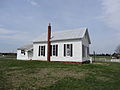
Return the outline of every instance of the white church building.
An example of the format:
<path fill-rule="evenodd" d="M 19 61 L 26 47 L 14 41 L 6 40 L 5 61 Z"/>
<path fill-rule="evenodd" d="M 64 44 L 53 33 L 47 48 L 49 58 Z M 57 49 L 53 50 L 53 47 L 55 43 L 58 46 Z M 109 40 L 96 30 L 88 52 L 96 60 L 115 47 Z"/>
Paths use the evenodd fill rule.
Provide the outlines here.
<path fill-rule="evenodd" d="M 58 61 L 74 63 L 83 63 L 88 62 L 90 61 L 89 52 L 89 46 L 91 43 L 89 35 L 88 30 L 87 28 L 83 28 L 72 30 L 67 30 L 55 32 L 51 32 L 51 25 L 49 24 L 48 28 L 48 32 L 41 35 L 36 39 L 32 41 L 34 42 L 30 45 L 26 45 L 21 47 L 17 49 L 17 59 L 20 60 L 32 60 L 49 61 Z"/>

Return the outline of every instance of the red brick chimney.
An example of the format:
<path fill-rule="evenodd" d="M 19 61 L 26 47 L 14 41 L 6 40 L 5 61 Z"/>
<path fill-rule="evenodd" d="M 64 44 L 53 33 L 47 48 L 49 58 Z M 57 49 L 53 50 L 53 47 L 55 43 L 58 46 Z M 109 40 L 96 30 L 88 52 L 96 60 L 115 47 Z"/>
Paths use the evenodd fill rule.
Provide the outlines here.
<path fill-rule="evenodd" d="M 51 41 L 50 43 L 51 35 L 51 26 L 49 22 L 48 29 L 48 48 L 47 55 L 47 59 L 50 63 L 50 49 Z"/>

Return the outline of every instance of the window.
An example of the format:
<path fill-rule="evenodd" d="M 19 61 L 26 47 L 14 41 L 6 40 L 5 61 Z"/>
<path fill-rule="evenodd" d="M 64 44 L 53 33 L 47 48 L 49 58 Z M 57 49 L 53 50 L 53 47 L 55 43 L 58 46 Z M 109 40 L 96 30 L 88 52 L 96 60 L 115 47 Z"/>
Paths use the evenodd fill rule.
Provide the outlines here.
<path fill-rule="evenodd" d="M 24 54 L 25 56 L 25 50 L 21 50 L 21 54 Z"/>
<path fill-rule="evenodd" d="M 58 45 L 51 45 L 51 49 L 50 47 L 51 52 L 51 56 L 58 56 Z"/>
<path fill-rule="evenodd" d="M 40 56 L 40 50 L 41 46 L 39 46 L 38 56 Z"/>
<path fill-rule="evenodd" d="M 64 44 L 64 56 L 71 56 L 72 57 L 73 48 L 72 44 Z"/>
<path fill-rule="evenodd" d="M 86 46 L 82 45 L 82 57 L 85 57 L 85 47 Z"/>
<path fill-rule="evenodd" d="M 38 56 L 45 56 L 45 46 L 39 46 L 39 49 Z"/>
<path fill-rule="evenodd" d="M 58 45 L 56 45 L 56 56 L 58 56 Z"/>
<path fill-rule="evenodd" d="M 70 56 L 71 54 L 70 44 L 67 44 L 67 56 Z"/>
<path fill-rule="evenodd" d="M 45 47 L 41 46 L 41 56 L 44 55 L 44 48 Z"/>
<path fill-rule="evenodd" d="M 87 47 L 87 56 L 89 56 L 89 47 Z"/>
<path fill-rule="evenodd" d="M 66 44 L 64 44 L 64 56 L 66 56 Z"/>
<path fill-rule="evenodd" d="M 50 56 L 52 56 L 52 45 L 50 45 Z"/>
<path fill-rule="evenodd" d="M 55 45 L 53 45 L 53 56 L 55 56 L 56 50 L 55 49 Z"/>

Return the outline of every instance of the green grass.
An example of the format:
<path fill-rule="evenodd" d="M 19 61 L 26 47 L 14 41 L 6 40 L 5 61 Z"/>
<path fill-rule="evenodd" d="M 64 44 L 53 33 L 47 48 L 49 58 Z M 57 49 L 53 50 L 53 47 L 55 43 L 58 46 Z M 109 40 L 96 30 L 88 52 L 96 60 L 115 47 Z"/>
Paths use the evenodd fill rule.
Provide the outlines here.
<path fill-rule="evenodd" d="M 33 90 L 120 90 L 120 63 L 103 62 L 99 62 L 95 64 L 82 64 L 84 65 L 78 64 L 68 64 L 57 62 L 51 62 L 33 61 L 23 61 L 12 59 L 7 59 L 4 58 L 0 59 L 0 90 L 7 90 L 11 89 L 20 90 L 24 90 L 28 89 Z"/>

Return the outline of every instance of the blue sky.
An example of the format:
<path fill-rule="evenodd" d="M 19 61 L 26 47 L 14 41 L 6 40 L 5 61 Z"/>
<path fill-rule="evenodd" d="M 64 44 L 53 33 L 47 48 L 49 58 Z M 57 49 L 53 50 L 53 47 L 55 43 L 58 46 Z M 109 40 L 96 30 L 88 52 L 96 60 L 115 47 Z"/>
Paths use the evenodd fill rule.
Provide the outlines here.
<path fill-rule="evenodd" d="M 17 48 L 21 46 L 22 45 L 30 43 L 37 37 L 43 33 L 47 32 L 47 26 L 49 22 L 52 24 L 52 31 L 57 31 L 64 30 L 75 29 L 83 27 L 88 27 L 91 39 L 92 45 L 91 43 L 90 48 L 91 54 L 94 50 L 97 53 L 113 53 L 116 47 L 116 46 L 120 44 L 120 19 L 119 21 L 120 13 L 120 0 L 0 0 L 0 52 L 15 52 Z"/>

